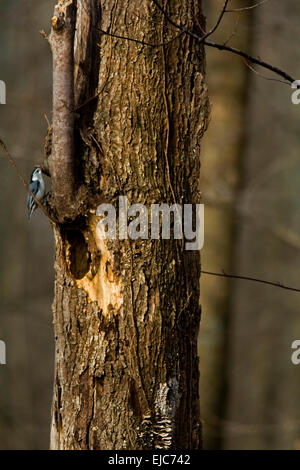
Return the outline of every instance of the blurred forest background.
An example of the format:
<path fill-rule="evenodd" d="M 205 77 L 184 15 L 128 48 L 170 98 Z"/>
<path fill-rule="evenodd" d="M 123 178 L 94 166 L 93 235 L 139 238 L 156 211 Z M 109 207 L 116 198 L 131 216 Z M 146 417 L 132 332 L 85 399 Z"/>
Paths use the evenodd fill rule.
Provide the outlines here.
<path fill-rule="evenodd" d="M 291 88 L 278 82 L 263 79 L 247 67 L 241 59 L 228 53 L 207 48 L 207 78 L 212 108 L 210 125 L 202 144 L 202 193 L 205 206 L 205 243 L 202 252 L 202 265 L 204 270 L 232 272 L 272 280 L 300 287 L 300 208 L 299 204 L 300 160 L 299 106 L 291 105 Z M 199 343 L 201 378 L 200 389 L 205 449 L 300 449 L 300 368 L 291 363 L 291 343 L 300 337 L 300 294 L 244 281 L 235 281 L 203 275 L 201 281 L 201 300 L 203 311 Z M 28 224 L 25 192 L 14 171 L 1 154 L 0 163 L 0 337 L 7 344 L 7 365 L 0 367 L 0 449 L 45 449 L 49 447 L 50 410 L 52 397 L 54 348 L 51 307 L 54 280 L 52 230 L 39 210 Z M 33 166 L 43 160 L 43 148 L 47 125 L 45 114 L 51 121 L 51 101 L 52 61 L 49 46 L 39 33 L 42 28 L 47 32 L 55 1 L 46 0 L 0 0 L 0 79 L 7 83 L 7 105 L 0 105 L 0 136 L 5 142 L 24 176 L 29 179 Z M 263 58 L 300 79 L 299 19 L 300 5 L 298 0 L 269 0 L 259 7 L 245 11 L 228 13 L 215 37 L 220 42 L 230 40 L 230 44 Z M 224 0 L 202 0 L 209 26 L 215 22 Z M 236 9 L 256 4 L 257 0 L 231 0 L 230 7 Z M 259 70 L 265 76 L 271 76 L 267 71 Z"/>

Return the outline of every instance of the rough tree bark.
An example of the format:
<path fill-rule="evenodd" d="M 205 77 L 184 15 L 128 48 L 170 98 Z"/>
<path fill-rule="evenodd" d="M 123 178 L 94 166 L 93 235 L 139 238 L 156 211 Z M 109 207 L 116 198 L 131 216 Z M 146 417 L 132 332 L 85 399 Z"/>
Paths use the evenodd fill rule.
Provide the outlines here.
<path fill-rule="evenodd" d="M 56 259 L 55 301 L 53 305 L 56 348 L 56 365 L 51 442 L 52 449 L 198 449 L 201 444 L 201 429 L 199 409 L 197 339 L 200 316 L 199 294 L 200 256 L 199 251 L 185 251 L 183 240 L 99 240 L 96 229 L 98 219 L 94 212 L 101 201 L 117 206 L 119 195 L 127 196 L 129 203 L 179 203 L 199 203 L 200 140 L 207 123 L 207 94 L 204 82 L 204 51 L 188 37 L 182 36 L 167 46 L 153 48 L 100 34 L 99 29 L 156 43 L 177 34 L 160 26 L 165 20 L 150 0 L 82 0 L 77 2 L 74 71 L 76 120 L 75 125 L 75 156 L 78 176 L 77 213 L 73 220 L 55 225 Z M 173 0 L 165 3 L 174 20 L 193 27 L 193 18 L 187 2 Z M 193 0 L 189 3 L 204 27 L 200 0 Z"/>

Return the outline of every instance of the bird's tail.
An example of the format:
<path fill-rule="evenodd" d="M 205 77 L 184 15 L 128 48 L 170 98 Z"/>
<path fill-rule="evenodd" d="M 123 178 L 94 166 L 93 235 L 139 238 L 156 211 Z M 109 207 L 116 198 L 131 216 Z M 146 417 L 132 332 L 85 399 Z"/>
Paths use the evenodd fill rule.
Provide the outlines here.
<path fill-rule="evenodd" d="M 32 200 L 28 208 L 28 219 L 30 222 L 33 213 L 36 207 L 36 205 L 32 197 Z"/>

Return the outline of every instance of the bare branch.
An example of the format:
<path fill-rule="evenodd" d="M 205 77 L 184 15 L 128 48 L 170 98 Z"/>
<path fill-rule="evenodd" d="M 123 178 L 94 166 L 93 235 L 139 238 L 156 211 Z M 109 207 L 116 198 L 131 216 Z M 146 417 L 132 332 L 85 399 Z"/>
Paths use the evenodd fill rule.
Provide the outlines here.
<path fill-rule="evenodd" d="M 225 0 L 223 7 L 216 23 L 214 27 L 209 31 L 202 36 L 201 39 L 203 41 L 208 37 L 214 33 L 217 29 L 221 22 L 226 11 L 226 10 L 229 0 Z"/>
<path fill-rule="evenodd" d="M 269 281 L 253 277 L 240 275 L 230 274 L 223 272 L 222 273 L 203 270 L 200 270 L 202 274 L 214 276 L 219 277 L 229 278 L 243 280 L 264 284 L 276 287 L 286 290 L 297 292 L 300 292 L 300 288 L 296 288 L 282 284 L 283 283 Z"/>
<path fill-rule="evenodd" d="M 295 79 L 287 73 L 277 67 L 270 64 L 258 58 L 252 56 L 245 52 L 235 48 L 229 46 L 225 44 L 221 44 L 215 43 L 211 41 L 204 41 L 204 45 L 215 48 L 222 51 L 227 51 L 242 57 L 248 61 L 252 63 L 260 66 L 271 71 L 285 79 L 290 83 L 294 83 Z"/>

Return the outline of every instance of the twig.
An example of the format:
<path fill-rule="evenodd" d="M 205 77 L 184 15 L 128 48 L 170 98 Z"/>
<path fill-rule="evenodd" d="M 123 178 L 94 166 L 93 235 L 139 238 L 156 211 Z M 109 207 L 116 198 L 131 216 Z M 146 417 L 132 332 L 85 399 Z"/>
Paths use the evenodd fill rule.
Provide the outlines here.
<path fill-rule="evenodd" d="M 300 292 L 300 288 L 296 288 L 282 284 L 283 283 L 268 281 L 266 280 L 253 277 L 240 275 L 230 274 L 223 272 L 222 273 L 203 270 L 199 271 L 203 274 L 208 275 L 219 277 L 229 278 L 243 280 L 250 281 L 258 283 L 265 284 L 276 287 L 286 290 L 297 292 Z"/>
<path fill-rule="evenodd" d="M 164 15 L 168 21 L 171 25 L 185 33 L 198 40 L 200 39 L 200 37 L 194 33 L 177 24 L 177 23 L 173 21 L 167 13 L 156 0 L 152 0 L 153 2 L 157 7 Z"/>
<path fill-rule="evenodd" d="M 256 70 L 248 63 L 246 59 L 242 58 L 244 59 L 242 59 L 246 66 L 254 73 L 261 78 L 265 79 L 263 80 L 273 81 L 285 84 L 290 84 L 286 81 L 285 81 L 278 79 L 270 77 L 268 77 L 260 73 Z"/>
<path fill-rule="evenodd" d="M 47 40 L 48 44 L 49 42 L 49 36 L 47 34 L 44 30 L 40 30 L 39 32 L 43 38 Z"/>
<path fill-rule="evenodd" d="M 204 41 L 204 40 L 215 32 L 220 24 L 226 11 L 226 10 L 229 0 L 225 0 L 223 7 L 216 23 L 214 27 L 212 27 L 210 31 L 209 31 L 201 37 L 201 40 Z"/>
<path fill-rule="evenodd" d="M 89 98 L 83 103 L 78 106 L 74 109 L 74 112 L 76 112 L 84 107 L 88 104 L 93 100 L 97 98 L 100 94 L 100 92 L 97 92 L 96 94 Z"/>
<path fill-rule="evenodd" d="M 258 7 L 267 2 L 271 0 L 263 0 L 253 5 L 246 7 L 232 9 L 228 9 L 227 8 L 226 13 L 237 12 L 241 12 L 251 10 Z"/>
<path fill-rule="evenodd" d="M 168 99 L 167 94 L 167 72 L 166 59 L 165 48 L 163 45 L 162 49 L 162 53 L 163 75 L 163 96 L 165 109 L 166 119 L 166 135 L 164 147 L 164 153 L 168 183 L 172 196 L 174 204 L 176 204 L 176 200 L 171 180 L 170 172 L 169 157 L 169 149 L 170 127 L 170 115 Z M 162 27 L 161 34 L 162 43 L 163 43 L 164 31 Z M 162 26 L 164 23 L 164 18 L 162 18 Z M 176 206 L 177 212 L 178 212 L 177 204 Z"/>
<path fill-rule="evenodd" d="M 0 145 L 2 148 L 4 154 L 12 167 L 13 167 L 17 174 L 19 179 L 24 186 L 26 190 L 33 198 L 36 204 L 37 204 L 47 217 L 50 220 L 54 223 L 57 223 L 57 220 L 53 219 L 49 214 L 43 205 L 30 190 L 28 185 L 20 172 L 13 158 L 10 154 L 6 146 L 2 140 L 1 138 L 0 141 Z"/>
<path fill-rule="evenodd" d="M 132 15 L 136 17 L 137 19 L 153 24 L 157 25 L 161 27 L 170 31 L 177 32 L 177 29 L 174 28 L 166 25 L 167 24 L 162 24 L 161 22 L 153 20 L 153 19 L 146 18 L 146 17 L 139 14 L 135 12 L 132 12 Z"/>
<path fill-rule="evenodd" d="M 224 45 L 227 45 L 237 33 L 239 25 L 240 19 L 241 14 L 240 16 L 240 13 L 237 17 L 234 28 L 231 34 L 230 35 L 224 43 Z"/>
<path fill-rule="evenodd" d="M 205 34 L 205 30 L 204 29 L 201 25 L 196 15 L 189 2 L 189 0 L 186 0 L 186 3 L 190 9 L 192 15 L 194 20 L 198 27 L 200 31 L 204 34 Z"/>
<path fill-rule="evenodd" d="M 171 39 L 165 42 L 154 44 L 156 43 L 151 43 L 133 38 L 125 36 L 118 35 L 113 33 L 109 33 L 108 31 L 105 31 L 100 28 L 97 28 L 100 32 L 106 35 L 119 39 L 121 39 L 137 43 L 143 45 L 153 47 L 160 47 L 165 46 L 169 44 L 177 39 L 184 34 L 181 31 L 178 35 Z"/>

